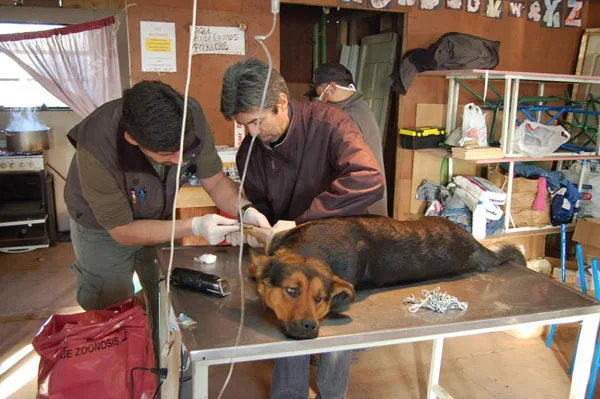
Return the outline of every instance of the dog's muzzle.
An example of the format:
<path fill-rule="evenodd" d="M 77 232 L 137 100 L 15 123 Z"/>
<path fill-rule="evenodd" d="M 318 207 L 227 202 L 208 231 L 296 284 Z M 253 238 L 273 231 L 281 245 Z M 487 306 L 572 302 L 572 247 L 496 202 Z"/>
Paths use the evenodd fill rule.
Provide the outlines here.
<path fill-rule="evenodd" d="M 281 323 L 283 332 L 287 336 L 291 338 L 300 340 L 303 339 L 313 339 L 318 336 L 319 328 L 315 320 L 302 319 L 304 320 L 297 320 L 293 321 L 288 325 Z"/>

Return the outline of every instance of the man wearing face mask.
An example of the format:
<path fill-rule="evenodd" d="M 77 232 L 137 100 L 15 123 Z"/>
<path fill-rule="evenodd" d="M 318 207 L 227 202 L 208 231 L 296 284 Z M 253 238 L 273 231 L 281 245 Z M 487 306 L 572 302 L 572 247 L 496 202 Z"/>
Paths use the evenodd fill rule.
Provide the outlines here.
<path fill-rule="evenodd" d="M 385 176 L 384 170 L 381 132 L 377 122 L 367 103 L 364 99 L 363 93 L 356 90 L 351 72 L 340 63 L 329 63 L 320 65 L 314 73 L 313 88 L 304 94 L 305 96 L 329 103 L 345 111 L 356 124 L 362 133 L 366 143 L 371 149 L 380 167 L 381 171 Z M 368 213 L 373 214 L 387 216 L 387 194 L 384 190 L 384 196 L 368 208 Z"/>
<path fill-rule="evenodd" d="M 272 69 L 263 111 L 259 114 L 261 101 L 269 67 L 261 61 L 250 59 L 230 66 L 224 74 L 221 101 L 221 112 L 228 119 L 233 119 L 246 126 L 250 134 L 243 140 L 237 155 L 237 167 L 242 173 L 252 137 L 257 136 L 249 161 L 243 190 L 248 199 L 273 225 L 272 233 L 284 230 L 313 219 L 364 214 L 369 206 L 382 197 L 384 185 L 383 178 L 373 154 L 364 141 L 361 133 L 346 113 L 330 105 L 314 102 L 299 102 L 290 99 L 287 85 L 278 71 Z M 307 399 L 309 392 L 309 355 L 276 359 L 270 394 L 271 399 Z M 317 373 L 317 386 L 320 399 L 343 399 L 347 389 L 350 363 L 350 350 L 323 354 Z"/>

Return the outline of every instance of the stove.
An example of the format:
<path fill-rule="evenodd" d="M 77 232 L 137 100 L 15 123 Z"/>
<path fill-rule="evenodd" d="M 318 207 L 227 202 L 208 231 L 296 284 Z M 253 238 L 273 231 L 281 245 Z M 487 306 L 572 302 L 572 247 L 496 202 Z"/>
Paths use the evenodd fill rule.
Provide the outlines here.
<path fill-rule="evenodd" d="M 33 171 L 36 172 L 44 170 L 44 157 L 43 152 L 9 152 L 0 149 L 0 173 L 23 172 Z"/>
<path fill-rule="evenodd" d="M 54 202 L 53 176 L 45 171 L 44 152 L 10 152 L 0 149 L 0 204 L 0 252 L 12 253 L 29 251 L 38 248 L 54 246 L 56 242 L 56 216 Z"/>

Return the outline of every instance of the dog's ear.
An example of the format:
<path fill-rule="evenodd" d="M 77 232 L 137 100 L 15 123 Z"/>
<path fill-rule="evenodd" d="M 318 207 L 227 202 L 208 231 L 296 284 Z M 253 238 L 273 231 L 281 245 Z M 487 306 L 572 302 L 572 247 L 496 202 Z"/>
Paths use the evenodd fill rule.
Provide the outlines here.
<path fill-rule="evenodd" d="M 251 262 L 249 268 L 249 276 L 254 280 L 258 280 L 269 266 L 271 262 L 271 257 L 264 255 L 258 253 L 252 249 L 250 249 L 250 256 Z"/>
<path fill-rule="evenodd" d="M 340 311 L 347 307 L 352 302 L 355 300 L 356 296 L 355 290 L 352 284 L 334 275 L 333 278 L 333 283 L 331 297 L 332 295 L 331 305 L 330 307 L 331 311 Z"/>

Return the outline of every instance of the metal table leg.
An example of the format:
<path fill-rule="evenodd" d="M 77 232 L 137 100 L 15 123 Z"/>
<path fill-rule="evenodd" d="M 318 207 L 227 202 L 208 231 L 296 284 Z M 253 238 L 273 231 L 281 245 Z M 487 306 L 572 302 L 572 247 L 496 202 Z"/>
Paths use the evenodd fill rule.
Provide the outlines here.
<path fill-rule="evenodd" d="M 201 362 L 194 362 L 193 365 L 194 369 L 193 374 L 193 399 L 208 399 L 208 374 L 209 368 L 208 364 Z"/>
<path fill-rule="evenodd" d="M 427 393 L 427 399 L 440 399 L 445 396 L 438 396 L 438 394 L 442 394 L 443 390 L 439 385 L 439 378 L 441 366 L 444 338 L 438 338 L 433 340 L 433 346 L 431 360 L 429 377 Z"/>
<path fill-rule="evenodd" d="M 575 363 L 571 383 L 569 399 L 584 399 L 590 375 L 590 369 L 594 352 L 600 317 L 599 315 L 592 315 L 584 317 L 580 332 L 580 339 L 577 347 Z"/>

